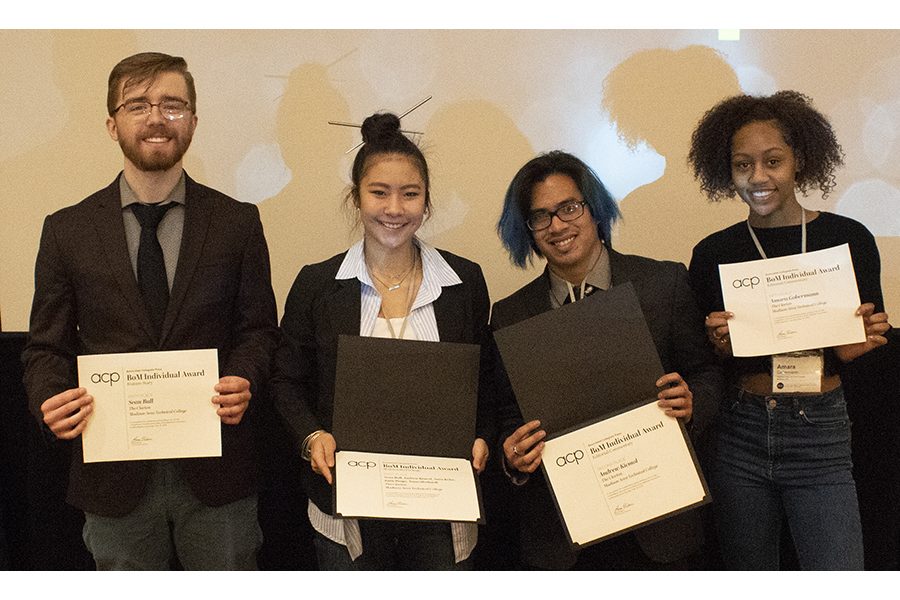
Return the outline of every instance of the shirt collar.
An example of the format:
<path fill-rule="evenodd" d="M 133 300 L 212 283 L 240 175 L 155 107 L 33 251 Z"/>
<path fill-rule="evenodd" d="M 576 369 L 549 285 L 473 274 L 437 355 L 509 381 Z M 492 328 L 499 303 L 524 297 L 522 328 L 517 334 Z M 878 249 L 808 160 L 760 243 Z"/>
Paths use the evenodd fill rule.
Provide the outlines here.
<path fill-rule="evenodd" d="M 416 237 L 413 242 L 419 247 L 422 261 L 423 275 L 423 281 L 415 302 L 413 308 L 432 302 L 440 295 L 441 288 L 463 283 L 458 275 L 435 248 Z M 365 263 L 364 252 L 364 240 L 361 240 L 349 248 L 336 274 L 335 279 L 350 279 L 355 278 L 367 286 L 374 289 L 374 285 Z"/>
<path fill-rule="evenodd" d="M 589 286 L 603 290 L 608 290 L 611 286 L 611 273 L 609 253 L 604 244 L 601 249 L 601 254 L 593 268 L 585 277 L 586 288 Z M 551 294 L 556 301 L 557 305 L 561 305 L 569 295 L 569 287 L 565 279 L 555 274 L 552 269 L 548 269 L 550 280 Z M 581 282 L 572 285 L 576 288 L 576 296 Z"/>
<path fill-rule="evenodd" d="M 135 193 L 127 182 L 123 173 L 119 178 L 119 185 L 121 204 L 123 209 L 134 203 L 141 203 Z M 186 194 L 185 174 L 183 170 L 179 180 L 169 194 L 160 204 L 165 204 L 171 202 L 175 202 L 184 205 Z"/>

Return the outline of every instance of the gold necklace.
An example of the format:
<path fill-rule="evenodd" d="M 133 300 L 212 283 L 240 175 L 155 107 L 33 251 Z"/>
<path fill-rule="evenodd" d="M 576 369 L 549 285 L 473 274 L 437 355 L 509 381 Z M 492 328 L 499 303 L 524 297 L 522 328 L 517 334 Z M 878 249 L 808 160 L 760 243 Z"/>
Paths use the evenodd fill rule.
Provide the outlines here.
<path fill-rule="evenodd" d="M 395 339 L 403 339 L 407 323 L 415 297 L 413 294 L 413 285 L 410 285 L 408 290 L 407 301 L 407 308 L 406 313 L 401 324 L 399 335 L 395 333 L 391 320 L 385 314 L 385 320 L 392 338 Z M 413 271 L 418 264 L 418 260 L 414 260 Z M 412 281 L 415 282 L 415 276 Z"/>
<path fill-rule="evenodd" d="M 370 269 L 370 273 L 374 279 L 384 287 L 388 292 L 396 290 L 400 288 L 407 277 L 412 271 L 415 266 L 415 261 L 412 266 L 402 275 L 397 283 L 393 285 L 389 285 L 376 275 L 374 271 Z"/>
<path fill-rule="evenodd" d="M 367 268 L 371 276 L 384 287 L 387 292 L 394 291 L 400 288 L 406 279 L 416 266 L 417 262 L 417 254 L 415 248 L 413 250 L 413 261 L 411 267 L 402 275 L 397 283 L 393 285 L 389 285 L 376 275 L 373 269 L 369 267 L 367 261 L 366 264 Z"/>

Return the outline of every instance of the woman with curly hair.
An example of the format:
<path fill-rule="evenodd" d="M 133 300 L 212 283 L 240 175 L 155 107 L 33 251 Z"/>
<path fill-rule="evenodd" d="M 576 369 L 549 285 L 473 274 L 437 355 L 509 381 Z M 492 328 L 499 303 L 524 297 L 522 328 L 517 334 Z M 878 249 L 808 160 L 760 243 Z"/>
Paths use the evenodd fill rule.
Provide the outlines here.
<path fill-rule="evenodd" d="M 855 485 L 851 471 L 850 425 L 841 385 L 841 372 L 846 364 L 887 341 L 884 336 L 890 327 L 884 310 L 880 279 L 880 260 L 873 236 L 861 223 L 830 212 L 805 210 L 796 195 L 818 188 L 825 197 L 835 188 L 834 170 L 843 163 L 843 153 L 830 124 L 805 95 L 792 91 L 781 91 L 766 97 L 739 95 L 720 102 L 703 116 L 693 134 L 689 160 L 703 191 L 714 201 L 737 196 L 749 206 L 748 219 L 708 236 L 694 248 L 689 271 L 697 302 L 706 316 L 707 337 L 724 362 L 729 391 L 722 408 L 717 454 L 711 480 L 722 554 L 727 567 L 741 569 L 778 569 L 782 522 L 786 518 L 802 569 L 863 569 L 862 533 Z M 717 265 L 778 257 L 848 244 L 862 304 L 856 312 L 864 318 L 867 341 L 812 351 L 812 378 L 820 380 L 818 393 L 773 387 L 772 356 L 733 357 L 727 321 L 735 315 L 725 312 Z"/>

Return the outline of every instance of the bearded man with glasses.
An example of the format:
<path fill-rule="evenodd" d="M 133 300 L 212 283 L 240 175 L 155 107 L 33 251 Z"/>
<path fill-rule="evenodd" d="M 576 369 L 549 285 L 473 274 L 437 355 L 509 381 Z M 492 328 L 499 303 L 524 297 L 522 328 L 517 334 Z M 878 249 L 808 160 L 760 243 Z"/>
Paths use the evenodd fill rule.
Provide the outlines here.
<path fill-rule="evenodd" d="M 543 274 L 508 297 L 493 304 L 491 329 L 498 330 L 599 291 L 631 281 L 666 374 L 657 381 L 659 406 L 670 416 L 684 420 L 695 442 L 700 441 L 712 419 L 722 383 L 722 374 L 705 340 L 703 318 L 695 303 L 683 264 L 618 253 L 611 248 L 611 227 L 619 215 L 617 205 L 593 170 L 577 157 L 557 150 L 534 158 L 521 168 L 509 185 L 497 230 L 514 264 L 524 268 L 536 255 L 547 260 Z M 497 358 L 503 469 L 518 489 L 513 497 L 518 505 L 521 559 L 526 567 L 548 569 L 629 569 L 687 568 L 698 566 L 703 535 L 696 509 L 591 546 L 575 554 L 569 546 L 544 478 L 533 475 L 541 464 L 545 433 L 539 421 L 524 423 L 500 358 Z M 578 360 L 592 360 L 578 353 L 577 340 L 572 340 L 572 356 Z M 541 358 L 535 356 L 536 368 Z"/>
<path fill-rule="evenodd" d="M 35 268 L 35 288 L 28 339 L 23 356 L 29 405 L 50 439 L 73 445 L 67 501 L 85 512 L 84 540 L 98 568 L 164 570 L 177 561 L 186 569 L 255 569 L 261 535 L 256 516 L 252 420 L 246 416 L 251 400 L 268 378 L 270 355 L 277 342 L 277 323 L 267 247 L 256 205 L 240 202 L 192 180 L 181 167 L 198 121 L 194 81 L 183 58 L 150 52 L 128 57 L 115 66 L 109 76 L 106 130 L 122 149 L 125 168 L 108 187 L 46 218 Z M 83 462 L 82 434 L 96 408 L 92 395 L 76 379 L 77 355 L 217 348 L 219 382 L 208 392 L 221 424 L 222 456 L 209 458 Z"/>

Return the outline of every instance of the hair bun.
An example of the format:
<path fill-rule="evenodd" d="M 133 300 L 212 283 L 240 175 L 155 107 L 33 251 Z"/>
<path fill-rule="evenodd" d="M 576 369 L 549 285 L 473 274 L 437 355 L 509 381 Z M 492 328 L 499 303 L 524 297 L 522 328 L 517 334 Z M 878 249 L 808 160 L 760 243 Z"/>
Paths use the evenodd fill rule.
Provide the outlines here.
<path fill-rule="evenodd" d="M 391 113 L 376 113 L 366 118 L 363 123 L 361 129 L 363 141 L 366 143 L 375 142 L 400 135 L 400 121 L 398 117 Z"/>

